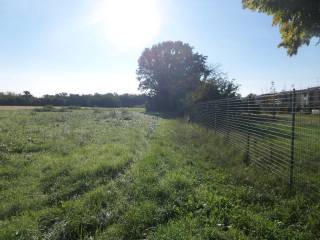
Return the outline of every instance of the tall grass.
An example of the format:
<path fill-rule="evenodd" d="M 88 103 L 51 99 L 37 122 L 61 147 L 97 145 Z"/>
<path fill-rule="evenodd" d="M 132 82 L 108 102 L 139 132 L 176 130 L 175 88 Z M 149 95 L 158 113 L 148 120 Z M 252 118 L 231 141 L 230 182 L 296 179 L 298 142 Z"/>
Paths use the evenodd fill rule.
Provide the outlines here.
<path fill-rule="evenodd" d="M 259 170 L 243 165 L 243 155 L 211 131 L 196 125 L 190 124 L 177 120 L 159 119 L 143 114 L 138 111 L 120 110 L 93 110 L 88 109 L 64 112 L 0 111 L 1 146 L 1 162 L 0 239 L 164 239 L 320 239 L 320 207 L 318 199 L 299 194 L 290 197 L 274 175 L 262 173 Z"/>

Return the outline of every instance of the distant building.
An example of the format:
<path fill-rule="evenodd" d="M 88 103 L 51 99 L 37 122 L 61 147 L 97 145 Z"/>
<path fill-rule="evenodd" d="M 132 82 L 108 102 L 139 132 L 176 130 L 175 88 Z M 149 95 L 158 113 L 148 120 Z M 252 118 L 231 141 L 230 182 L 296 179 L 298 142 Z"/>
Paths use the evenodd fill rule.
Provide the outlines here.
<path fill-rule="evenodd" d="M 272 111 L 273 108 L 282 111 L 290 111 L 292 102 L 292 95 L 293 91 L 284 91 L 279 93 L 273 93 L 260 95 L 255 97 L 257 102 L 264 111 Z M 296 90 L 295 98 L 295 102 L 297 110 L 299 111 L 311 113 L 316 113 L 320 111 L 320 86 L 316 87 L 308 88 L 306 89 Z"/>
<path fill-rule="evenodd" d="M 300 90 L 296 90 L 296 105 L 298 109 L 299 110 L 312 113 L 312 110 L 319 109 L 320 109 L 320 87 L 311 87 L 313 88 L 309 88 Z"/>

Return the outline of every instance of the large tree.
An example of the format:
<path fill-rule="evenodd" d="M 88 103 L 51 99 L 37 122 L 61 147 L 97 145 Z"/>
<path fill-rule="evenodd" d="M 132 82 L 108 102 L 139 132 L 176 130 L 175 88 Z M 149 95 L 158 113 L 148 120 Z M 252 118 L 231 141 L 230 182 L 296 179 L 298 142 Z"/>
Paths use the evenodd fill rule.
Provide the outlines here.
<path fill-rule="evenodd" d="M 179 111 L 183 106 L 185 104 L 186 100 L 199 85 L 201 80 L 206 78 L 210 73 L 210 71 L 206 64 L 207 57 L 195 52 L 189 44 L 178 41 L 167 41 L 152 46 L 151 48 L 146 48 L 143 52 L 138 61 L 137 78 L 139 82 L 139 89 L 145 92 L 149 97 L 149 108 L 162 111 Z"/>
<path fill-rule="evenodd" d="M 279 25 L 282 41 L 279 45 L 279 47 L 283 47 L 287 49 L 287 53 L 291 56 L 297 54 L 298 48 L 305 44 L 309 45 L 312 38 L 320 38 L 320 0 L 242 0 L 243 6 L 252 10 L 265 13 L 273 16 L 273 25 Z"/>

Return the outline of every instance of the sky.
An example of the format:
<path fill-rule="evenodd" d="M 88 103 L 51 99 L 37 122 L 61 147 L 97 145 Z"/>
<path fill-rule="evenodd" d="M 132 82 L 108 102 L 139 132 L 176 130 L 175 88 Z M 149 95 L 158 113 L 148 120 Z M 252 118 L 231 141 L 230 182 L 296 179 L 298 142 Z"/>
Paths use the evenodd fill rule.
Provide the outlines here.
<path fill-rule="evenodd" d="M 208 56 L 208 63 L 220 65 L 220 69 L 228 74 L 229 78 L 240 84 L 240 93 L 244 95 L 251 93 L 261 94 L 270 91 L 271 82 L 275 82 L 275 88 L 279 91 L 320 85 L 320 46 L 315 46 L 315 40 L 310 46 L 300 48 L 297 56 L 288 57 L 284 48 L 276 48 L 281 38 L 277 27 L 272 26 L 272 17 L 243 9 L 240 0 L 81 0 L 0 0 L 0 92 L 12 91 L 18 93 L 27 90 L 37 96 L 62 92 L 86 94 L 114 92 L 119 93 L 139 93 L 135 72 L 138 58 L 145 48 L 166 40 L 178 40 L 191 44 L 196 52 Z"/>

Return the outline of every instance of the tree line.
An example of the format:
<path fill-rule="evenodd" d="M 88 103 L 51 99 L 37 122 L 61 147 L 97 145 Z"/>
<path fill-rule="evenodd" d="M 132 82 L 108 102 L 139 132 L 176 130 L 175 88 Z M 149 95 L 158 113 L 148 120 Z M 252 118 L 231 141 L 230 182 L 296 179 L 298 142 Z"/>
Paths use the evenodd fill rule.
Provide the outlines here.
<path fill-rule="evenodd" d="M 114 93 L 100 94 L 97 93 L 93 94 L 72 94 L 62 93 L 51 95 L 45 95 L 41 97 L 37 97 L 32 95 L 29 91 L 25 91 L 21 94 L 17 94 L 10 92 L 0 92 L 0 105 L 15 106 L 42 106 L 46 105 L 61 106 L 71 106 L 94 107 L 132 107 L 141 106 L 145 104 L 147 96 L 142 94 L 123 94 L 119 95 Z"/>
<path fill-rule="evenodd" d="M 48 105 L 59 106 L 108 107 L 132 107 L 145 105 L 148 111 L 170 112 L 177 114 L 181 114 L 194 103 L 224 98 L 234 97 L 238 95 L 237 91 L 239 87 L 233 80 L 229 80 L 226 74 L 217 67 L 207 64 L 207 57 L 199 53 L 195 52 L 193 47 L 186 43 L 179 41 L 166 41 L 145 49 L 138 61 L 137 77 L 142 94 L 125 94 L 119 95 L 114 93 L 100 94 L 73 94 L 61 93 L 53 95 L 45 95 L 41 97 L 35 97 L 28 91 L 18 94 L 8 92 L 6 93 L 0 92 L 0 105 L 10 105 L 41 106 Z"/>
<path fill-rule="evenodd" d="M 167 41 L 153 45 L 151 48 L 146 48 L 143 52 L 138 61 L 137 78 L 139 82 L 139 89 L 144 93 L 140 95 L 124 94 L 120 95 L 111 93 L 103 94 L 90 94 L 84 95 L 63 93 L 52 95 L 45 95 L 39 98 L 32 96 L 30 92 L 26 90 L 23 94 L 5 93 L 0 93 L 0 105 L 40 105 L 77 106 L 122 107 L 131 107 L 146 104 L 147 110 L 173 112 L 181 112 L 189 106 L 198 102 L 237 96 L 239 86 L 233 80 L 229 80 L 226 74 L 222 72 L 216 67 L 210 66 L 207 61 L 207 57 L 194 51 L 194 48 L 188 44 L 180 41 Z M 303 45 L 309 45 L 312 39 L 320 39 L 320 0 L 299 1 L 301 0 L 284 1 L 264 0 L 242 0 L 243 7 L 273 16 L 273 24 L 279 26 L 282 42 L 278 45 L 287 49 L 287 53 L 291 56 L 297 54 L 298 49 Z"/>

